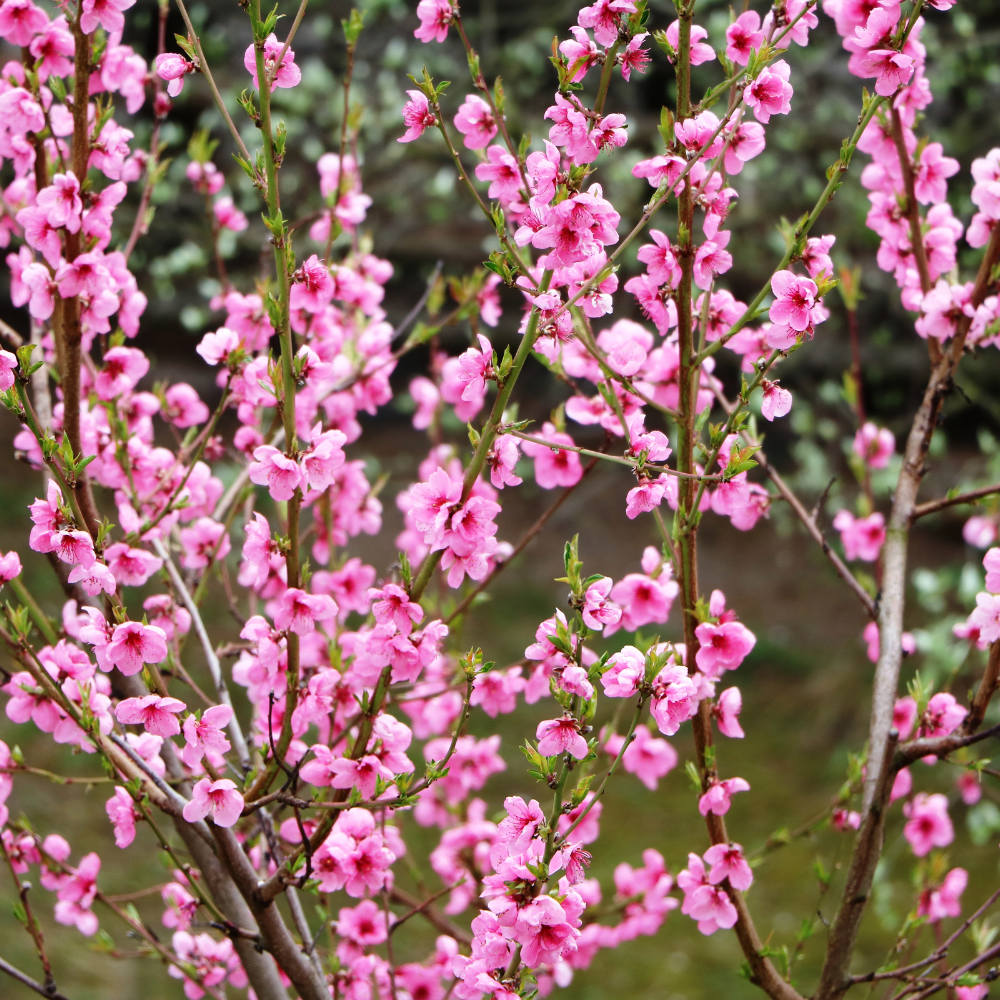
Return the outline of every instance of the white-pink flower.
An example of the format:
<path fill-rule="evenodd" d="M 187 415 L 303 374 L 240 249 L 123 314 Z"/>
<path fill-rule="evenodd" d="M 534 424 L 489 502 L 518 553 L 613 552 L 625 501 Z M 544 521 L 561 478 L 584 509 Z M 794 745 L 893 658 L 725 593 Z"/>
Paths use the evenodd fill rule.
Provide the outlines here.
<path fill-rule="evenodd" d="M 225 828 L 232 827 L 239 820 L 244 804 L 244 798 L 237 790 L 236 783 L 228 779 L 220 779 L 215 781 L 205 778 L 196 783 L 192 791 L 192 799 L 183 807 L 183 818 L 189 822 L 195 822 L 208 818 L 217 826 Z"/>

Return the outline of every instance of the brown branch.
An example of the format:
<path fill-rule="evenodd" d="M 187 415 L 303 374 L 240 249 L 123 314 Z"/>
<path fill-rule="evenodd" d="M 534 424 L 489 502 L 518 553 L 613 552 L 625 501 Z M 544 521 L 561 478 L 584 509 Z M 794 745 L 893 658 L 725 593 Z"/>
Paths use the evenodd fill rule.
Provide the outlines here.
<path fill-rule="evenodd" d="M 944 988 L 953 986 L 956 980 L 966 973 L 972 971 L 988 961 L 1000 956 L 1000 944 L 995 944 L 974 959 L 955 969 L 940 981 L 920 992 L 913 995 L 911 1000 L 925 1000 Z"/>
<path fill-rule="evenodd" d="M 876 863 L 881 851 L 888 802 L 893 782 L 892 757 L 891 751 L 883 757 L 883 766 L 878 776 L 873 800 L 867 809 L 857 836 L 840 908 L 829 932 L 827 956 L 815 996 L 818 1000 L 842 995 L 853 984 L 847 970 L 854 950 L 858 928 L 872 885 Z M 889 735 L 889 749 L 893 750 L 898 740 L 898 731 L 891 729 Z"/>
<path fill-rule="evenodd" d="M 945 940 L 932 952 L 920 961 L 885 972 L 874 971 L 866 974 L 852 977 L 852 983 L 865 983 L 898 978 L 932 964 L 945 956 L 951 945 L 984 913 L 1000 898 L 1000 889 L 998 889 L 982 904 Z"/>
<path fill-rule="evenodd" d="M 915 179 L 912 160 L 905 146 L 903 127 L 899 110 L 893 105 L 891 109 L 892 133 L 903 177 L 907 206 L 907 216 L 909 221 L 911 246 L 920 278 L 922 291 L 926 295 L 933 287 L 922 231 L 922 220 L 915 192 Z"/>
<path fill-rule="evenodd" d="M 916 739 L 905 744 L 896 751 L 891 770 L 896 771 L 926 756 L 932 755 L 942 757 L 957 749 L 975 744 L 984 740 L 1000 735 L 1000 724 L 981 732 L 968 735 L 955 734 L 943 737 Z"/>
<path fill-rule="evenodd" d="M 974 503 L 980 499 L 1000 493 L 1000 483 L 963 493 L 916 505 L 911 516 L 911 520 L 915 520 L 953 506 Z"/>
<path fill-rule="evenodd" d="M 400 888 L 395 887 L 391 890 L 390 897 L 391 902 L 409 907 L 413 912 L 403 916 L 407 917 L 418 913 L 441 933 L 453 937 L 462 945 L 471 946 L 472 940 L 471 935 L 442 915 L 431 904 L 436 896 L 424 903 Z"/>
<path fill-rule="evenodd" d="M 996 641 L 991 644 L 986 669 L 967 716 L 964 722 L 963 729 L 965 733 L 974 733 L 983 722 L 988 706 L 1000 682 L 1000 641 Z"/>
<path fill-rule="evenodd" d="M 0 970 L 30 989 L 49 1000 L 69 1000 L 65 995 L 56 990 L 51 991 L 0 957 Z"/>
<path fill-rule="evenodd" d="M 408 912 L 395 919 L 388 931 L 390 936 L 404 923 L 413 917 L 424 913 L 438 899 L 464 883 L 467 877 L 463 876 L 462 878 L 450 885 L 444 887 L 436 892 L 421 903 L 410 908 Z"/>
<path fill-rule="evenodd" d="M 774 484 L 778 491 L 805 527 L 810 536 L 818 543 L 838 574 L 845 582 L 861 603 L 869 617 L 874 621 L 877 617 L 877 608 L 871 596 L 860 583 L 840 557 L 833 549 L 818 526 L 815 519 L 808 511 L 761 451 L 753 456 Z"/>

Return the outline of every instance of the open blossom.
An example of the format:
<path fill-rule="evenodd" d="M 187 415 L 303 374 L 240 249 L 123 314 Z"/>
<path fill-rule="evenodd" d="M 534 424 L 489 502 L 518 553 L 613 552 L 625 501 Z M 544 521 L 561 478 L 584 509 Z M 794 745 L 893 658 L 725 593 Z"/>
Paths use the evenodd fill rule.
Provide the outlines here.
<path fill-rule="evenodd" d="M 849 561 L 857 559 L 871 562 L 877 559 L 886 536 L 884 516 L 880 512 L 876 512 L 864 518 L 857 518 L 849 511 L 845 509 L 838 512 L 833 519 L 833 527 L 840 532 L 846 557 Z"/>
<path fill-rule="evenodd" d="M 181 729 L 177 714 L 187 706 L 179 699 L 152 694 L 142 697 L 128 698 L 119 703 L 115 712 L 117 719 L 124 724 L 142 725 L 148 733 L 165 737 L 179 734 Z"/>
<path fill-rule="evenodd" d="M 622 610 L 609 597 L 613 584 L 611 577 L 604 577 L 589 586 L 585 592 L 582 616 L 584 621 L 587 626 L 598 631 L 602 631 L 605 625 L 616 625 L 622 616 Z"/>
<path fill-rule="evenodd" d="M 937 922 L 943 919 L 961 916 L 961 897 L 968 883 L 968 872 L 961 868 L 953 868 L 947 874 L 939 886 L 925 890 L 921 893 L 918 908 L 918 915 L 927 917 L 932 922 Z"/>
<path fill-rule="evenodd" d="M 790 110 L 790 101 L 794 90 L 789 82 L 790 67 L 785 60 L 780 60 L 763 69 L 754 81 L 744 89 L 744 99 L 747 105 L 752 108 L 757 120 L 766 125 L 773 114 L 787 114 Z"/>
<path fill-rule="evenodd" d="M 125 789 L 119 786 L 115 788 L 113 796 L 106 802 L 105 809 L 108 817 L 114 829 L 116 846 L 123 849 L 131 844 L 135 836 L 136 811 L 132 797 Z"/>
<path fill-rule="evenodd" d="M 777 417 L 785 416 L 790 411 L 792 404 L 792 394 L 787 390 L 779 386 L 777 380 L 773 381 L 762 379 L 761 386 L 763 394 L 761 413 L 767 420 L 772 421 Z"/>
<path fill-rule="evenodd" d="M 757 639 L 748 628 L 738 621 L 721 621 L 717 625 L 706 621 L 698 625 L 695 632 L 700 644 L 695 660 L 699 669 L 710 677 L 719 677 L 723 671 L 736 669 L 754 647 Z"/>
<path fill-rule="evenodd" d="M 938 793 L 932 794 L 918 793 L 912 802 L 904 805 L 904 813 L 908 820 L 904 827 L 904 835 L 917 857 L 924 857 L 933 848 L 943 848 L 949 845 L 954 838 L 954 831 L 948 812 L 948 801 L 945 795 Z"/>
<path fill-rule="evenodd" d="M 881 469 L 886 467 L 895 451 L 896 444 L 894 434 L 887 428 L 879 428 L 872 421 L 867 421 L 860 427 L 855 436 L 853 444 L 853 452 L 860 458 L 872 469 Z"/>
<path fill-rule="evenodd" d="M 437 118 L 429 111 L 429 104 L 425 95 L 420 90 L 407 90 L 410 99 L 403 107 L 402 114 L 406 130 L 403 136 L 397 139 L 398 142 L 412 142 L 420 136 L 426 128 L 431 127 L 437 124 Z"/>
<path fill-rule="evenodd" d="M 572 717 L 552 720 L 547 720 L 538 724 L 536 735 L 539 753 L 545 756 L 555 756 L 566 753 L 581 761 L 588 753 L 587 742 L 580 733 L 577 722 Z"/>
<path fill-rule="evenodd" d="M 158 664 L 166 659 L 167 653 L 166 637 L 164 631 L 156 626 L 129 621 L 115 627 L 104 654 L 109 662 L 118 667 L 125 676 L 136 674 L 141 670 L 144 663 Z"/>
<path fill-rule="evenodd" d="M 711 813 L 717 815 L 724 815 L 730 808 L 732 794 L 748 791 L 751 787 L 744 779 L 737 777 L 714 783 L 699 799 L 699 811 L 704 817 Z"/>
<path fill-rule="evenodd" d="M 752 870 L 742 855 L 742 846 L 731 842 L 730 844 L 715 844 L 704 853 L 704 861 L 709 867 L 708 878 L 709 884 L 716 885 L 727 879 L 734 889 L 745 892 L 753 882 Z"/>
<path fill-rule="evenodd" d="M 427 44 L 431 41 L 443 42 L 447 36 L 448 28 L 455 13 L 448 0 L 419 0 L 416 13 L 421 22 L 420 27 L 414 31 L 414 36 Z"/>
<path fill-rule="evenodd" d="M 670 772 L 678 764 L 678 754 L 671 744 L 666 740 L 653 736 L 645 725 L 640 725 L 636 729 L 632 740 L 622 754 L 622 765 L 627 772 L 636 775 L 643 784 L 652 791 L 656 790 L 660 779 Z M 616 756 L 621 752 L 625 737 L 616 734 L 606 740 L 604 746 L 608 754 Z"/>
<path fill-rule="evenodd" d="M 481 98 L 476 95 L 468 95 L 456 114 L 454 121 L 455 128 L 464 136 L 464 145 L 469 149 L 484 149 L 497 133 L 498 128 L 489 105 Z"/>
<path fill-rule="evenodd" d="M 270 89 L 272 94 L 277 87 L 294 88 L 301 80 L 301 71 L 295 63 L 295 52 L 289 47 L 282 57 L 280 68 L 275 69 L 277 61 L 284 48 L 284 43 L 278 41 L 274 33 L 267 37 L 263 47 L 265 74 L 271 81 Z M 251 75 L 255 87 L 259 89 L 256 47 L 252 44 L 246 49 L 244 57 L 244 66 Z"/>
<path fill-rule="evenodd" d="M 210 707 L 203 712 L 200 719 L 190 713 L 184 721 L 182 728 L 186 744 L 181 753 L 182 758 L 188 767 L 192 767 L 207 753 L 223 755 L 232 747 L 222 731 L 229 723 L 233 715 L 233 709 L 227 705 L 216 705 Z"/>
<path fill-rule="evenodd" d="M 785 326 L 797 332 L 806 331 L 813 321 L 813 313 L 818 289 L 816 284 L 810 279 L 800 277 L 785 269 L 774 274 L 771 280 L 771 288 L 776 300 L 770 307 L 769 314 L 772 323 Z"/>
<path fill-rule="evenodd" d="M 281 630 L 289 630 L 300 636 L 308 635 L 314 631 L 317 622 L 330 620 L 336 617 L 338 610 L 336 602 L 326 594 L 309 594 L 299 588 L 289 588 L 281 596 L 278 608 L 275 612 L 274 619 L 275 627 Z"/>
<path fill-rule="evenodd" d="M 726 36 L 727 46 L 725 52 L 727 58 L 738 65 L 747 66 L 752 51 L 760 49 L 765 37 L 764 32 L 760 30 L 760 15 L 754 11 L 746 11 L 737 18 L 726 30 Z"/>
<path fill-rule="evenodd" d="M 677 885 L 685 893 L 681 912 L 697 921 L 699 931 L 705 935 L 714 934 L 717 929 L 728 929 L 734 926 L 737 920 L 737 911 L 725 890 L 719 886 L 710 883 L 702 858 L 691 852 L 688 856 L 688 867 L 677 874 Z"/>
<path fill-rule="evenodd" d="M 215 781 L 205 778 L 197 782 L 192 790 L 192 798 L 183 808 L 183 818 L 189 822 L 196 822 L 209 817 L 215 825 L 223 828 L 232 826 L 239 820 L 244 804 L 243 796 L 237 791 L 235 782 L 228 779 L 220 779 Z"/>
<path fill-rule="evenodd" d="M 268 487 L 272 499 L 281 501 L 291 499 L 302 480 L 302 471 L 297 463 L 273 446 L 264 445 L 254 450 L 254 460 L 250 465 L 249 476 L 252 482 Z"/>

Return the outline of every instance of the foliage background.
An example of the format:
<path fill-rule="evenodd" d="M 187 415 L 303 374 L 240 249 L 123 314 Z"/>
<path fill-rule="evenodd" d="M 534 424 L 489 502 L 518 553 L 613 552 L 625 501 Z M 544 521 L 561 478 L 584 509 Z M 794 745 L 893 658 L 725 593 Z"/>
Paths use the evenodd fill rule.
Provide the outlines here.
<path fill-rule="evenodd" d="M 844 778 L 848 755 L 864 744 L 871 669 L 860 642 L 863 614 L 779 504 L 769 520 L 747 536 L 710 517 L 702 530 L 703 588 L 722 586 L 759 641 L 740 673 L 747 740 L 719 747 L 722 770 L 746 776 L 754 790 L 735 800 L 729 829 L 751 851 L 782 825 L 793 829 L 823 809 Z M 492 249 L 489 229 L 457 182 L 443 146 L 430 133 L 410 147 L 396 143 L 408 72 L 452 80 L 451 107 L 467 92 L 464 52 L 452 43 L 425 46 L 413 39 L 413 2 L 371 0 L 358 50 L 351 101 L 363 106 L 358 141 L 366 192 L 375 199 L 364 230 L 396 269 L 385 303 L 391 320 L 406 314 L 438 258 L 447 274 L 467 273 Z M 221 319 L 207 307 L 219 286 L 209 252 L 205 204 L 185 179 L 187 137 L 206 127 L 222 141 L 215 157 L 252 225 L 222 247 L 235 286 L 247 292 L 271 266 L 256 193 L 230 159 L 232 148 L 203 80 L 190 78 L 161 135 L 172 162 L 153 199 L 158 212 L 132 258 L 149 301 L 139 344 L 155 359 L 149 380 L 184 379 L 210 399 L 216 391 L 208 368 L 192 363 L 194 344 Z M 724 282 L 738 298 L 748 299 L 767 277 L 783 246 L 774 223 L 807 210 L 821 189 L 825 169 L 854 125 L 861 89 L 825 16 L 808 49 L 793 51 L 793 113 L 769 130 L 769 147 L 738 178 L 740 197 L 730 216 L 736 265 Z M 625 472 L 596 469 L 465 625 L 461 639 L 502 664 L 519 660 L 537 625 L 565 596 L 555 584 L 563 540 L 579 530 L 587 568 L 617 577 L 635 570 L 643 546 L 655 541 L 644 519 L 629 523 L 624 514 Z M 968 164 L 1000 141 L 1000 8 L 990 0 L 965 0 L 946 16 L 931 11 L 923 34 L 935 97 L 923 129 L 963 163 L 950 188 L 955 211 L 966 221 L 970 215 Z M 836 233 L 837 264 L 862 267 L 861 318 L 866 405 L 873 418 L 904 434 L 927 372 L 925 351 L 874 257 L 878 239 L 862 225 L 868 204 L 858 179 L 862 156 L 816 231 Z M 834 314 L 811 345 L 788 361 L 781 379 L 796 395 L 791 417 L 768 429 L 768 453 L 810 501 L 836 476 L 827 505 L 830 511 L 853 501 L 852 477 L 843 458 L 854 427 L 840 387 L 849 356 L 843 312 L 835 293 L 827 298 Z M 703 939 L 691 920 L 674 913 L 660 933 L 603 954 L 561 994 L 568 1000 L 601 1000 L 614 995 L 671 1000 L 755 997 L 756 990 L 738 976 L 740 950 L 729 932 Z M 275 106 L 289 125 L 289 155 L 281 178 L 286 210 L 303 219 L 321 207 L 314 162 L 339 144 L 344 58 L 340 20 L 351 8 L 344 0 L 314 0 L 294 44 L 303 85 L 275 94 Z M 555 0 L 469 0 L 462 14 L 487 76 L 503 76 L 512 134 L 533 129 L 536 143 L 556 79 L 547 59 L 553 36 L 575 21 L 577 4 Z M 918 630 L 921 651 L 904 666 L 962 694 L 976 669 L 949 635 L 978 588 L 979 555 L 962 544 L 960 516 L 924 521 L 914 535 L 911 628 Z M 639 864 L 642 849 L 656 847 L 675 871 L 708 844 L 687 777 L 679 766 L 652 795 L 630 775 L 611 783 L 593 867 L 609 894 L 616 860 Z M 40 832 L 62 831 L 79 854 L 101 848 L 106 892 L 125 892 L 167 880 L 151 838 L 142 829 L 134 847 L 120 854 L 111 844 L 101 786 L 60 788 L 21 776 L 9 805 L 30 815 Z M 938 436 L 926 497 L 973 477 L 1000 473 L 1000 363 L 993 352 L 963 365 Z M 792 945 L 802 920 L 831 913 L 839 882 L 824 901 L 810 867 L 818 860 L 829 871 L 847 858 L 849 838 L 827 830 L 773 853 L 758 870 L 749 905 L 772 946 Z M 181 985 L 144 960 L 96 956 L 76 932 L 51 924 L 51 898 L 40 889 L 33 894 L 49 938 L 62 990 L 75 1000 L 181 997 Z M 608 106 L 628 114 L 630 142 L 603 167 L 601 177 L 626 225 L 638 215 L 649 189 L 629 175 L 632 163 L 656 150 L 660 105 L 673 103 L 671 68 L 655 48 L 651 71 L 629 87 L 615 79 Z M 399 518 L 391 498 L 411 480 L 426 447 L 400 404 L 369 420 L 352 456 L 367 458 L 371 475 L 387 471 L 384 533 L 352 548 L 379 568 L 391 563 Z M 12 418 L 0 417 L 0 549 L 19 547 L 32 589 L 54 610 L 61 599 L 46 563 L 25 551 L 25 506 L 38 491 L 37 475 L 11 459 Z M 859 971 L 880 964 L 912 899 L 911 870 L 897 809 L 858 954 Z M 250 27 L 237 4 L 214 1 L 189 7 L 236 122 Z M 951 810 L 960 830 L 949 861 L 970 868 L 967 904 L 975 905 L 996 883 L 1000 796 L 988 789 L 980 806 Z M 509 793 L 539 794 L 524 777 L 515 741 L 535 725 L 524 709 L 495 723 L 478 714 L 473 732 L 502 731 L 509 768 L 485 789 L 492 806 Z M 96 773 L 95 761 L 67 754 L 0 717 L 0 738 L 21 743 L 31 763 L 65 773 Z M 531 482 L 505 498 L 500 537 L 515 541 L 550 499 Z M 542 419 L 566 394 L 535 365 L 528 365 L 519 394 L 524 415 Z M 0 952 L 23 968 L 34 968 L 28 940 L 10 914 L 10 883 L 2 876 Z M 139 0 L 128 17 L 125 41 L 151 60 L 155 53 L 156 3 Z M 954 768 L 916 766 L 917 787 L 952 792 Z M 728 5 L 706 2 L 696 16 L 717 43 L 729 19 Z M 793 972 L 807 989 L 822 953 L 822 926 Z M 511 295 L 494 344 L 515 340 L 520 303 Z M 402 362 L 393 382 L 401 390 L 427 360 L 416 353 Z M 408 932 L 412 958 L 420 958 L 433 938 L 413 921 Z M 216 634 L 236 633 L 220 601 L 206 609 Z M 136 145 L 149 145 L 149 106 L 134 118 Z M 154 928 L 160 927 L 158 895 L 135 903 Z M 664 27 L 674 16 L 667 0 L 652 0 L 653 20 Z M 453 353 L 465 347 L 468 327 L 451 329 L 446 341 Z M 102 921 L 123 953 L 136 949 L 107 918 Z M 711 65 L 695 69 L 695 88 L 716 81 Z M 124 206 L 117 218 L 123 243 L 135 210 Z M 4 305 L 0 315 L 20 328 L 27 318 Z M 31 996 L 7 979 L 0 996 Z M 423 850 L 434 838 L 408 823 Z M 683 758 L 691 753 L 684 731 L 674 742 Z M 167 38 L 184 26 L 172 9 Z M 249 123 L 241 131 L 252 150 L 258 141 Z M 732 377 L 736 367 L 722 357 L 719 374 Z M 299 252 L 314 252 L 303 226 Z M 891 477 L 876 482 L 885 502 Z M 632 314 L 623 294 L 617 316 Z"/>

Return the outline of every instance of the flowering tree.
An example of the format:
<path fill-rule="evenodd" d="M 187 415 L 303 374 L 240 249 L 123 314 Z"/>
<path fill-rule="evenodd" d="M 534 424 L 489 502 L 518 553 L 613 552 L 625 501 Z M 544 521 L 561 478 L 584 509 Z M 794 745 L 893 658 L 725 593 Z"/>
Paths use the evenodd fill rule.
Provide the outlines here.
<path fill-rule="evenodd" d="M 183 0 L 176 1 L 189 33 L 166 52 L 164 2 L 154 71 L 120 39 L 130 0 L 81 0 L 53 19 L 29 0 L 2 0 L 0 36 L 23 53 L 1 70 L 2 153 L 13 169 L 1 217 L 14 306 L 27 306 L 31 341 L 0 353 L 2 401 L 22 425 L 15 445 L 41 474 L 28 546 L 48 556 L 67 598 L 52 618 L 23 584 L 17 551 L 0 558 L 0 575 L 12 592 L 0 631 L 9 659 L 5 715 L 100 761 L 115 848 L 127 849 L 144 822 L 169 857 L 174 877 L 161 891 L 170 944 L 100 885 L 103 858 L 8 812 L 14 782 L 53 776 L 0 742 L 1 844 L 42 980 L 0 959 L 0 969 L 46 997 L 61 997 L 37 912 L 48 904 L 23 877 L 37 867 L 58 924 L 101 935 L 101 905 L 144 942 L 191 998 L 249 987 L 257 997 L 513 1000 L 564 985 L 601 950 L 656 931 L 677 906 L 705 934 L 735 929 L 751 981 L 773 998 L 799 998 L 788 957 L 763 944 L 746 898 L 755 873 L 724 821 L 734 794 L 754 794 L 714 738 L 743 739 L 740 688 L 723 683 L 757 642 L 720 592 L 698 588 L 698 525 L 708 511 L 749 532 L 778 499 L 788 505 L 872 619 L 864 634 L 875 669 L 869 741 L 817 825 L 856 832 L 813 997 L 830 1000 L 856 984 L 887 980 L 897 996 L 983 998 L 999 948 L 979 919 L 1000 897 L 984 894 L 946 936 L 941 922 L 961 917 L 966 871 L 922 866 L 916 901 L 898 940 L 928 922 L 940 932 L 928 953 L 855 974 L 851 960 L 888 824 L 900 825 L 914 856 L 923 859 L 955 838 L 946 795 L 916 790 L 910 764 L 943 758 L 962 765 L 961 797 L 976 802 L 984 764 L 967 749 L 1000 731 L 983 725 L 1000 678 L 1000 547 L 987 551 L 985 585 L 956 636 L 986 656 L 967 704 L 920 684 L 899 698 L 900 661 L 915 645 L 904 627 L 908 532 L 918 518 L 998 494 L 999 485 L 917 502 L 936 420 L 964 354 L 998 344 L 1000 149 L 974 164 L 976 213 L 967 227 L 951 213 L 946 182 L 959 165 L 916 131 L 931 96 L 921 41 L 922 2 L 826 0 L 856 76 L 875 82 L 812 210 L 790 228 L 769 282 L 746 304 L 721 286 L 733 263 L 725 224 L 743 165 L 763 151 L 772 119 L 791 110 L 793 53 L 818 23 L 815 0 L 788 0 L 734 17 L 718 53 L 687 0 L 659 27 L 644 0 L 597 0 L 551 53 L 558 83 L 541 144 L 508 134 L 501 82 L 490 88 L 450 0 L 420 0 L 416 38 L 436 44 L 455 31 L 467 50 L 472 90 L 459 104 L 424 70 L 402 111 L 405 144 L 435 129 L 498 241 L 482 271 L 452 281 L 453 313 L 414 326 L 440 278 L 395 330 L 380 305 L 392 266 L 366 251 L 360 232 L 369 205 L 346 112 L 338 151 L 318 160 L 325 209 L 300 236 L 279 187 L 288 133 L 272 114 L 271 93 L 300 84 L 293 45 L 307 6 L 303 0 L 283 41 L 275 35 L 278 17 L 252 0 L 242 109 L 261 134 L 252 151 L 226 108 Z M 864 418 L 857 365 L 847 382 L 858 419 L 853 455 L 859 506 L 835 514 L 843 557 L 826 541 L 819 521 L 764 456 L 758 420 L 783 419 L 794 405 L 775 368 L 812 340 L 835 285 L 831 237 L 811 234 L 859 150 L 872 158 L 862 172 L 882 268 L 893 274 L 929 353 L 930 378 L 906 440 L 888 514 L 878 510 L 871 472 L 891 466 L 895 437 Z M 252 293 L 235 289 L 218 255 L 222 322 L 196 349 L 218 373 L 214 411 L 184 382 L 140 392 L 150 363 L 135 341 L 147 303 L 129 267 L 161 169 L 157 129 L 148 153 L 133 149 L 113 96 L 134 114 L 152 89 L 157 124 L 192 73 L 205 76 L 259 199 L 273 252 L 273 273 Z M 629 518 L 649 516 L 661 538 L 622 581 L 584 571 L 575 537 L 564 548 L 568 611 L 546 609 L 522 664 L 504 668 L 453 645 L 450 629 L 599 460 L 627 466 L 636 483 L 620 500 Z M 612 906 L 587 871 L 607 785 L 624 769 L 651 788 L 679 762 L 668 737 L 693 727 L 695 800 L 709 836 L 675 873 L 655 850 L 617 868 Z M 417 481 L 395 498 L 406 519 L 396 564 L 379 569 L 350 554 L 351 538 L 381 531 L 379 492 L 347 452 L 362 433 L 356 415 L 387 405 L 398 357 L 429 342 L 431 371 L 409 383 L 414 425 L 432 440 Z M 647 70 L 653 40 L 675 69 L 676 106 L 662 110 L 662 149 L 632 170 L 654 193 L 627 235 L 599 180 L 603 161 L 628 139 L 626 116 L 605 109 L 613 90 Z M 507 797 L 497 823 L 477 794 L 504 764 L 497 737 L 468 736 L 470 713 L 505 714 L 545 697 L 554 707 L 522 744 L 538 798 Z M 208 135 L 193 136 L 187 178 L 206 199 L 214 238 L 249 225 L 224 188 Z M 571 389 L 568 401 L 539 430 L 516 418 L 516 382 L 531 356 Z M 516 547 L 498 538 L 499 497 L 528 471 L 556 499 Z M 442 831 L 429 861 L 443 888 L 419 899 L 395 886 L 393 869 L 408 853 L 397 818 Z M 216 577 L 241 628 L 241 643 L 217 649 L 200 610 Z M 525 302 L 517 350 L 497 352 L 481 327 L 497 325 L 503 285 Z M 441 934 L 425 962 L 396 962 L 392 936 L 418 916 Z M 142 185 L 135 225 L 113 251 L 114 214 L 130 183 Z M 447 358 L 437 337 L 444 323 L 468 323 L 472 346 Z M 974 280 L 962 283 L 955 264 L 962 234 L 970 248 L 986 247 Z M 700 99 L 691 94 L 691 67 L 718 60 L 721 77 Z M 970 519 L 967 540 L 988 549 L 998 534 L 994 516 Z M 578 447 L 565 420 L 604 429 L 603 448 Z M 712 372 L 723 348 L 739 359 L 740 382 L 729 386 Z M 362 16 L 346 20 L 345 105 Z M 618 262 L 631 245 L 644 269 L 619 287 Z M 857 279 L 845 272 L 840 289 L 850 314 L 857 307 Z M 635 302 L 649 323 L 603 319 Z M 616 653 L 594 648 L 619 629 L 633 635 Z M 189 672 L 188 637 L 200 647 L 206 670 Z M 235 460 L 240 470 L 227 488 L 212 470 Z M 176 430 L 171 448 L 153 440 L 158 420 Z M 448 437 L 446 415 L 468 426 L 468 441 Z M 660 641 L 672 609 L 684 640 Z M 948 957 L 963 937 L 974 945 L 970 961 Z M 322 923 L 303 906 L 303 893 L 317 897 Z M 847 565 L 874 562 L 877 582 Z M 675 230 L 647 228 L 675 212 Z"/>

